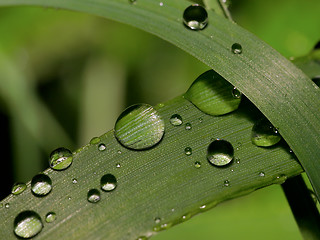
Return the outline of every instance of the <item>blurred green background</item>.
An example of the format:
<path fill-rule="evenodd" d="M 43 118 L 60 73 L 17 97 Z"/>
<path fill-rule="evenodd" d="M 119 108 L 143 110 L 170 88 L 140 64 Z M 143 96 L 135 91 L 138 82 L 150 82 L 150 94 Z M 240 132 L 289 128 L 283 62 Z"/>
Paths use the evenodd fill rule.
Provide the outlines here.
<path fill-rule="evenodd" d="M 183 93 L 197 76 L 210 68 L 168 43 L 151 35 L 128 26 L 85 14 L 55 9 L 23 7 L 0 8 L 0 94 L 1 174 L 0 194 L 1 199 L 10 193 L 12 184 L 18 181 L 27 182 L 35 174 L 48 167 L 47 159 L 51 151 L 58 147 L 63 146 L 74 150 L 89 142 L 92 137 L 101 135 L 112 128 L 117 117 L 125 107 L 138 102 L 153 104 L 168 100 Z M 300 235 L 280 186 L 271 186 L 244 197 L 223 203 L 212 210 L 195 217 L 189 221 L 157 235 L 153 240 L 224 239 L 301 239 Z M 320 38 L 320 0 L 268 0 L 233 0 L 231 11 L 237 23 L 255 34 L 272 46 L 286 57 L 306 55 Z"/>

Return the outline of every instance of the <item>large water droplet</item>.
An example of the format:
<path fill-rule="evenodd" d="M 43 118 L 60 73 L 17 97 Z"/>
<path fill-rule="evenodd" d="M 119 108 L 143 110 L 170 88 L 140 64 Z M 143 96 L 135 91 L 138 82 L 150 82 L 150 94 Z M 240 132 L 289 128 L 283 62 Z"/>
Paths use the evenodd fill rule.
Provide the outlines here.
<path fill-rule="evenodd" d="M 56 217 L 56 214 L 54 212 L 50 212 L 46 214 L 46 216 L 45 220 L 47 223 L 51 223 L 55 221 Z"/>
<path fill-rule="evenodd" d="M 25 183 L 15 183 L 12 188 L 11 193 L 15 195 L 17 195 L 23 192 L 26 188 L 27 187 Z"/>
<path fill-rule="evenodd" d="M 188 90 L 184 96 L 187 99 L 203 112 L 213 116 L 221 115 L 229 113 L 237 109 L 241 101 L 241 95 L 238 97 L 234 97 L 233 90 L 234 92 L 234 87 L 221 76 L 217 73 L 212 70 L 209 70 L 198 77 L 193 83 Z"/>
<path fill-rule="evenodd" d="M 92 203 L 96 203 L 100 201 L 100 191 L 96 189 L 91 189 L 90 191 L 89 189 L 87 196 L 87 200 Z"/>
<path fill-rule="evenodd" d="M 52 169 L 57 170 L 63 170 L 69 167 L 71 164 L 73 160 L 72 152 L 69 150 L 65 148 L 59 148 L 55 150 L 50 154 L 49 164 Z"/>
<path fill-rule="evenodd" d="M 261 119 L 255 123 L 252 129 L 252 137 L 251 139 L 253 144 L 254 144 L 261 147 L 267 147 L 272 146 L 278 143 L 281 139 L 281 137 L 277 130 L 266 118 Z"/>
<path fill-rule="evenodd" d="M 170 123 L 175 126 L 179 126 L 183 123 L 182 118 L 179 114 L 175 114 L 173 115 L 172 115 L 170 119 Z"/>
<path fill-rule="evenodd" d="M 185 26 L 192 30 L 201 30 L 205 28 L 207 26 L 208 22 L 208 16 L 207 12 L 204 7 L 201 6 L 197 4 L 194 4 L 186 8 L 183 14 L 183 22 Z"/>
<path fill-rule="evenodd" d="M 111 191 L 115 189 L 117 185 L 117 181 L 115 176 L 111 174 L 107 174 L 101 177 L 101 179 L 100 184 L 101 182 L 101 189 L 108 192 L 109 191 Z"/>
<path fill-rule="evenodd" d="M 242 46 L 238 43 L 234 43 L 231 48 L 232 52 L 235 54 L 241 54 L 242 52 Z"/>
<path fill-rule="evenodd" d="M 40 197 L 45 196 L 50 193 L 50 192 L 52 189 L 52 182 L 49 176 L 48 176 L 44 174 L 39 174 L 35 176 L 34 176 L 31 182 L 31 189 L 33 194 Z"/>
<path fill-rule="evenodd" d="M 39 233 L 40 233 L 43 227 L 43 225 L 40 217 L 36 212 L 30 211 L 25 211 L 18 214 L 14 221 L 14 232 L 18 237 L 25 238 L 30 238 L 35 236 Z"/>
<path fill-rule="evenodd" d="M 207 158 L 210 163 L 218 167 L 225 166 L 230 163 L 233 159 L 234 155 L 234 150 L 232 144 L 227 141 L 218 139 L 218 140 L 213 141 L 209 146 L 207 152 Z"/>
<path fill-rule="evenodd" d="M 139 150 L 150 148 L 160 142 L 164 134 L 164 130 L 165 126 L 162 118 L 158 112 L 151 106 L 147 104 L 136 104 L 126 109 L 119 117 L 116 122 L 115 127 L 115 136 L 120 143 L 127 148 Z"/>

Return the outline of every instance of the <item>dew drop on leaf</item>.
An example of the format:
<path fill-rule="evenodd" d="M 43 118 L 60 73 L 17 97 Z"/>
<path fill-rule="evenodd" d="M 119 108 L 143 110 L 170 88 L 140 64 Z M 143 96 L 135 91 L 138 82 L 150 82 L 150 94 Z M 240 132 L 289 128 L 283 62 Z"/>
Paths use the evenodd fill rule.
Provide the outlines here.
<path fill-rule="evenodd" d="M 221 76 L 213 70 L 209 70 L 198 77 L 192 84 L 184 96 L 188 100 L 203 112 L 210 115 L 217 116 L 229 113 L 237 109 L 241 101 L 241 95 L 235 98 L 234 91 L 234 86 L 232 85 Z"/>
<path fill-rule="evenodd" d="M 186 147 L 185 150 L 185 154 L 188 156 L 192 155 L 192 148 L 188 147 Z"/>
<path fill-rule="evenodd" d="M 136 4 L 137 0 L 128 0 L 130 4 Z"/>
<path fill-rule="evenodd" d="M 79 181 L 75 178 L 73 178 L 72 181 L 73 184 L 77 184 L 78 182 Z"/>
<path fill-rule="evenodd" d="M 25 183 L 15 183 L 12 188 L 11 193 L 15 195 L 21 194 L 26 188 L 27 187 Z"/>
<path fill-rule="evenodd" d="M 100 151 L 104 151 L 106 148 L 105 144 L 101 143 L 100 145 L 99 143 L 98 150 Z"/>
<path fill-rule="evenodd" d="M 185 128 L 187 130 L 191 130 L 192 128 L 192 127 L 191 123 L 186 123 Z"/>
<path fill-rule="evenodd" d="M 55 221 L 56 217 L 56 214 L 54 212 L 50 212 L 46 214 L 46 216 L 45 220 L 47 223 L 51 223 Z"/>
<path fill-rule="evenodd" d="M 192 5 L 186 8 L 183 14 L 183 22 L 186 27 L 192 30 L 200 30 L 204 29 L 207 26 L 208 22 L 208 16 L 207 12 L 205 8 L 197 4 L 192 4 Z"/>
<path fill-rule="evenodd" d="M 9 209 L 10 207 L 10 203 L 6 203 L 5 206 L 6 209 Z"/>
<path fill-rule="evenodd" d="M 63 170 L 67 168 L 72 164 L 73 158 L 72 153 L 69 149 L 63 148 L 59 148 L 55 150 L 50 154 L 49 163 L 50 167 L 55 170 Z"/>
<path fill-rule="evenodd" d="M 44 174 L 38 174 L 32 178 L 31 185 L 31 189 L 32 193 L 36 196 L 41 197 L 45 196 L 51 192 L 52 188 L 52 182 L 49 176 L 48 176 Z"/>
<path fill-rule="evenodd" d="M 126 109 L 118 118 L 115 125 L 115 136 L 118 141 L 125 147 L 131 149 L 140 150 L 147 149 L 152 147 L 160 142 L 164 134 L 165 126 L 164 121 L 157 110 L 156 110 L 151 106 L 147 104 L 136 104 Z"/>
<path fill-rule="evenodd" d="M 226 187 L 230 186 L 230 184 L 229 180 L 225 180 L 224 183 L 225 188 Z"/>
<path fill-rule="evenodd" d="M 261 171 L 259 174 L 260 177 L 264 177 L 265 175 L 265 173 Z"/>
<path fill-rule="evenodd" d="M 238 99 L 241 98 L 242 94 L 235 86 L 232 91 L 232 93 L 233 97 Z"/>
<path fill-rule="evenodd" d="M 180 126 L 183 122 L 182 118 L 179 114 L 175 114 L 173 115 L 172 115 L 170 119 L 170 123 L 174 126 Z"/>
<path fill-rule="evenodd" d="M 102 176 L 100 181 L 101 187 L 102 190 L 105 191 L 110 192 L 108 191 L 113 191 L 117 186 L 117 180 L 115 176 L 111 174 L 107 174 L 103 176 Z"/>
<path fill-rule="evenodd" d="M 161 218 L 160 217 L 156 217 L 154 220 L 155 224 L 159 224 L 161 222 Z"/>
<path fill-rule="evenodd" d="M 255 123 L 252 129 L 252 134 L 251 139 L 253 144 L 260 147 L 269 147 L 274 145 L 278 143 L 281 139 L 281 137 L 277 130 L 266 118 L 262 118 Z"/>
<path fill-rule="evenodd" d="M 234 150 L 232 144 L 227 141 L 218 139 L 214 141 L 208 146 L 207 153 L 207 158 L 210 163 L 215 166 L 221 167 L 230 164 L 234 157 Z"/>
<path fill-rule="evenodd" d="M 96 203 L 100 201 L 100 191 L 96 189 L 92 189 L 88 191 L 87 196 L 87 200 L 91 203 Z"/>
<path fill-rule="evenodd" d="M 235 54 L 241 54 L 242 52 L 242 46 L 238 43 L 234 43 L 231 48 L 232 52 Z"/>
<path fill-rule="evenodd" d="M 43 227 L 43 225 L 40 217 L 36 212 L 32 211 L 24 211 L 17 215 L 17 216 L 14 221 L 14 232 L 17 236 L 25 239 L 33 237 L 40 233 Z"/>
<path fill-rule="evenodd" d="M 196 168 L 200 168 L 201 167 L 201 163 L 197 161 L 197 163 L 196 161 L 194 165 L 195 167 Z"/>

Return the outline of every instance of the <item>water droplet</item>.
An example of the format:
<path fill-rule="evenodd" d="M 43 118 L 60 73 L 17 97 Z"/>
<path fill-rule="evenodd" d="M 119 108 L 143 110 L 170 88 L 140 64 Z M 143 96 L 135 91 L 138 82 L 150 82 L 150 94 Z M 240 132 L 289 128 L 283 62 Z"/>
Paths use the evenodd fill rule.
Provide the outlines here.
<path fill-rule="evenodd" d="M 185 128 L 187 130 L 191 130 L 192 128 L 192 127 L 191 123 L 186 123 Z"/>
<path fill-rule="evenodd" d="M 179 126 L 183 123 L 182 118 L 179 114 L 175 114 L 173 115 L 172 115 L 170 119 L 170 123 L 175 126 Z"/>
<path fill-rule="evenodd" d="M 59 148 L 55 150 L 50 154 L 49 164 L 52 169 L 57 170 L 63 170 L 67 168 L 71 165 L 73 160 L 72 153 L 71 151 L 65 148 Z"/>
<path fill-rule="evenodd" d="M 100 191 L 96 189 L 91 189 L 90 191 L 89 189 L 87 196 L 87 200 L 91 203 L 96 203 L 100 201 Z"/>
<path fill-rule="evenodd" d="M 140 236 L 135 240 L 148 240 L 148 238 L 144 236 Z"/>
<path fill-rule="evenodd" d="M 6 203 L 5 206 L 6 209 L 10 208 L 10 203 Z"/>
<path fill-rule="evenodd" d="M 128 0 L 130 4 L 136 4 L 137 0 Z"/>
<path fill-rule="evenodd" d="M 203 122 L 203 118 L 201 116 L 199 119 L 200 124 L 201 123 Z"/>
<path fill-rule="evenodd" d="M 201 163 L 197 161 L 197 163 L 196 161 L 194 165 L 195 167 L 196 168 L 200 168 L 201 167 Z"/>
<path fill-rule="evenodd" d="M 203 205 L 199 207 L 202 211 L 203 210 L 206 208 L 206 205 Z"/>
<path fill-rule="evenodd" d="M 283 184 L 287 179 L 287 176 L 285 174 L 281 174 L 277 176 L 275 182 L 275 183 L 279 184 Z"/>
<path fill-rule="evenodd" d="M 102 177 L 100 182 L 101 184 L 101 189 L 108 192 L 109 191 L 110 191 L 114 190 L 117 186 L 117 181 L 115 176 L 111 174 L 107 174 L 103 176 Z"/>
<path fill-rule="evenodd" d="M 242 46 L 238 43 L 234 43 L 231 48 L 232 52 L 235 54 L 241 54 L 242 52 Z"/>
<path fill-rule="evenodd" d="M 188 147 L 186 147 L 185 150 L 185 154 L 188 156 L 192 155 L 192 148 Z"/>
<path fill-rule="evenodd" d="M 54 212 L 50 212 L 46 214 L 46 216 L 45 220 L 47 223 L 51 223 L 55 221 L 56 217 L 56 214 Z"/>
<path fill-rule="evenodd" d="M 68 200 L 70 201 L 72 199 L 69 195 Z"/>
<path fill-rule="evenodd" d="M 227 187 L 230 185 L 230 182 L 227 180 L 224 181 L 224 186 Z"/>
<path fill-rule="evenodd" d="M 40 233 L 43 227 L 43 225 L 40 217 L 36 212 L 30 211 L 24 211 L 17 215 L 17 216 L 14 221 L 14 232 L 18 237 L 25 238 L 30 238 L 35 236 L 39 233 Z"/>
<path fill-rule="evenodd" d="M 120 143 L 127 148 L 139 150 L 150 148 L 160 142 L 164 134 L 164 130 L 165 126 L 162 118 L 158 112 L 151 106 L 147 104 L 136 104 L 126 109 L 118 118 L 115 125 L 115 136 Z"/>
<path fill-rule="evenodd" d="M 93 145 L 97 144 L 102 140 L 98 137 L 95 137 L 90 140 L 90 144 Z"/>
<path fill-rule="evenodd" d="M 117 166 L 115 167 L 120 168 L 121 166 L 121 164 L 119 163 L 115 165 Z"/>
<path fill-rule="evenodd" d="M 49 176 L 48 176 L 44 174 L 38 174 L 32 178 L 31 184 L 31 188 L 32 192 L 35 196 L 41 197 L 45 196 L 50 193 L 50 192 L 52 189 L 52 182 Z"/>
<path fill-rule="evenodd" d="M 122 154 L 122 153 L 119 149 L 117 152 L 118 154 Z"/>
<path fill-rule="evenodd" d="M 235 86 L 232 91 L 232 94 L 234 98 L 239 98 L 237 99 L 241 98 L 242 94 Z"/>
<path fill-rule="evenodd" d="M 161 222 L 161 218 L 160 217 L 156 217 L 154 220 L 156 224 L 159 224 Z"/>
<path fill-rule="evenodd" d="M 261 171 L 259 174 L 260 177 L 264 177 L 265 175 L 265 173 Z"/>
<path fill-rule="evenodd" d="M 17 195 L 23 192 L 26 188 L 27 187 L 25 183 L 15 183 L 12 188 L 11 193 L 15 195 Z"/>
<path fill-rule="evenodd" d="M 234 86 L 232 85 L 221 76 L 213 70 L 209 70 L 198 77 L 193 83 L 188 90 L 184 96 L 188 100 L 196 106 L 200 110 L 207 114 L 216 116 L 226 114 L 231 112 L 237 109 L 241 101 L 241 95 L 239 98 L 235 98 L 233 94 Z"/>
<path fill-rule="evenodd" d="M 277 130 L 266 118 L 261 119 L 255 123 L 252 129 L 252 137 L 251 139 L 253 144 L 257 146 L 263 147 L 267 147 L 272 146 L 278 143 L 281 139 L 281 137 Z"/>
<path fill-rule="evenodd" d="M 77 184 L 78 182 L 76 178 L 73 178 L 72 181 L 73 184 Z"/>
<path fill-rule="evenodd" d="M 207 158 L 210 163 L 214 165 L 219 167 L 228 165 L 233 159 L 234 155 L 234 150 L 232 145 L 228 141 L 222 140 L 214 140 L 209 146 L 207 152 Z"/>
<path fill-rule="evenodd" d="M 240 158 L 236 158 L 236 163 L 239 164 L 240 164 Z"/>
<path fill-rule="evenodd" d="M 185 214 L 181 217 L 181 221 L 185 221 L 190 219 L 191 218 L 191 214 Z"/>
<path fill-rule="evenodd" d="M 185 26 L 192 30 L 201 30 L 205 28 L 207 26 L 208 22 L 208 16 L 207 12 L 204 7 L 201 6 L 197 4 L 192 4 L 192 5 L 186 8 L 183 14 L 183 22 Z"/>
<path fill-rule="evenodd" d="M 99 143 L 98 150 L 100 151 L 104 151 L 106 148 L 105 144 L 101 143 L 100 145 Z"/>

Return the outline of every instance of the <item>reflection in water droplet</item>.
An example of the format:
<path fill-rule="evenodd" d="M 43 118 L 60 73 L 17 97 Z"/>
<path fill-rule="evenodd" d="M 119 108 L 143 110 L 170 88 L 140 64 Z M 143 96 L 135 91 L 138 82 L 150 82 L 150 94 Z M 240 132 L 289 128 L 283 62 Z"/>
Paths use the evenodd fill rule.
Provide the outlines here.
<path fill-rule="evenodd" d="M 239 98 L 237 99 L 241 98 L 242 94 L 235 86 L 232 91 L 232 94 L 234 98 Z"/>
<path fill-rule="evenodd" d="M 46 214 L 46 216 L 45 220 L 47 223 L 51 223 L 55 221 L 56 217 L 56 214 L 54 212 L 50 212 Z"/>
<path fill-rule="evenodd" d="M 111 191 L 115 189 L 117 185 L 117 181 L 115 176 L 111 174 L 107 174 L 103 176 L 102 177 L 100 182 L 101 184 L 101 189 L 108 192 L 109 191 Z"/>
<path fill-rule="evenodd" d="M 121 166 L 121 164 L 119 163 L 115 165 L 117 166 L 115 167 L 120 168 Z"/>
<path fill-rule="evenodd" d="M 228 141 L 222 140 L 214 140 L 208 147 L 207 154 L 207 158 L 210 163 L 218 167 L 225 166 L 230 163 L 233 159 L 234 155 L 234 150 L 232 145 Z"/>
<path fill-rule="evenodd" d="M 212 70 L 209 70 L 198 77 L 193 83 L 185 94 L 185 98 L 188 100 L 204 113 L 215 116 L 222 115 L 229 113 L 237 109 L 241 101 L 241 96 L 237 99 L 233 94 L 234 86 L 232 85 L 221 76 L 217 73 Z"/>
<path fill-rule="evenodd" d="M 10 204 L 8 203 L 6 203 L 5 206 L 6 209 L 10 208 Z"/>
<path fill-rule="evenodd" d="M 36 196 L 41 197 L 45 196 L 50 193 L 50 192 L 52 189 L 52 182 L 49 176 L 48 176 L 44 174 L 39 174 L 35 176 L 34 176 L 31 182 L 31 187 L 32 193 Z"/>
<path fill-rule="evenodd" d="M 265 173 L 261 171 L 259 174 L 260 177 L 264 177 L 265 175 Z"/>
<path fill-rule="evenodd" d="M 192 30 L 201 30 L 205 28 L 207 26 L 208 22 L 208 16 L 207 12 L 204 7 L 201 6 L 197 4 L 192 4 L 192 5 L 186 8 L 183 14 L 183 22 L 185 26 Z"/>
<path fill-rule="evenodd" d="M 65 148 L 59 148 L 55 150 L 50 154 L 49 163 L 50 167 L 55 170 L 63 170 L 69 167 L 72 163 L 73 159 L 72 152 L 69 150 Z"/>
<path fill-rule="evenodd" d="M 115 136 L 120 143 L 127 148 L 139 150 L 150 148 L 160 142 L 164 134 L 164 130 L 165 126 L 162 118 L 158 112 L 151 106 L 147 104 L 136 104 L 126 109 L 118 118 L 115 125 Z"/>
<path fill-rule="evenodd" d="M 238 43 L 234 43 L 231 48 L 232 52 L 235 54 L 241 54 L 242 52 L 242 46 Z"/>
<path fill-rule="evenodd" d="M 191 130 L 192 129 L 192 125 L 190 123 L 186 123 L 185 128 L 187 130 Z"/>
<path fill-rule="evenodd" d="M 24 211 L 17 215 L 17 216 L 14 221 L 14 232 L 18 237 L 25 238 L 30 238 L 35 236 L 39 233 L 40 233 L 43 227 L 43 225 L 40 217 L 36 212 L 30 211 Z"/>
<path fill-rule="evenodd" d="M 91 189 L 90 191 L 89 189 L 87 196 L 87 200 L 91 203 L 96 203 L 100 201 L 100 191 L 96 189 Z"/>
<path fill-rule="evenodd" d="M 197 161 L 197 163 L 196 161 L 194 165 L 195 167 L 196 168 L 200 168 L 201 167 L 201 163 Z"/>
<path fill-rule="evenodd" d="M 118 154 L 122 154 L 122 153 L 119 149 L 117 152 Z"/>
<path fill-rule="evenodd" d="M 199 207 L 202 211 L 203 210 L 206 208 L 206 205 L 203 205 Z"/>
<path fill-rule="evenodd" d="M 175 114 L 173 115 L 172 115 L 170 119 L 170 123 L 175 126 L 179 126 L 183 123 L 182 118 L 179 114 Z"/>
<path fill-rule="evenodd" d="M 12 188 L 11 193 L 15 195 L 17 195 L 23 192 L 26 188 L 27 187 L 25 183 L 15 183 Z"/>
<path fill-rule="evenodd" d="M 255 123 L 252 129 L 252 135 L 251 139 L 253 144 L 257 146 L 263 147 L 267 147 L 272 146 L 278 143 L 281 139 L 281 137 L 277 130 L 266 118 L 261 119 Z"/>
<path fill-rule="evenodd" d="M 97 144 L 102 140 L 98 137 L 95 137 L 90 140 L 90 144 L 93 145 Z"/>
<path fill-rule="evenodd" d="M 100 151 L 104 151 L 106 148 L 105 144 L 101 143 L 100 145 L 99 143 L 98 150 Z"/>
<path fill-rule="evenodd" d="M 188 156 L 192 155 L 192 148 L 188 147 L 186 147 L 185 150 L 185 154 Z"/>
<path fill-rule="evenodd" d="M 73 178 L 72 181 L 73 184 L 77 184 L 78 182 L 76 178 Z"/>
<path fill-rule="evenodd" d="M 230 182 L 227 180 L 224 181 L 224 186 L 227 187 L 230 185 Z"/>

